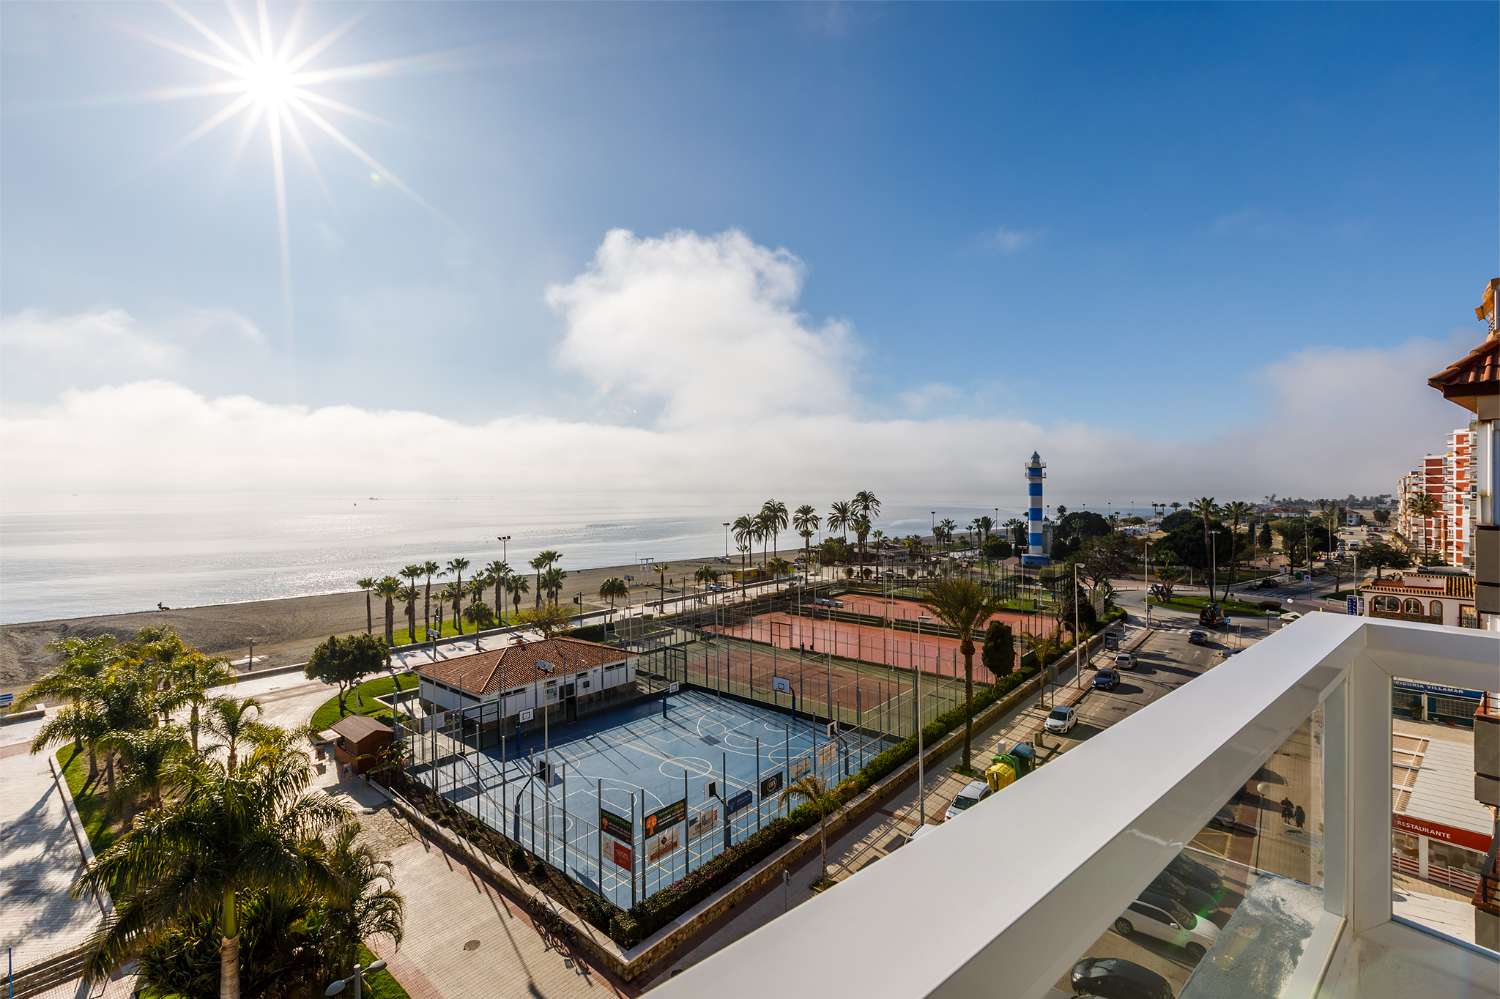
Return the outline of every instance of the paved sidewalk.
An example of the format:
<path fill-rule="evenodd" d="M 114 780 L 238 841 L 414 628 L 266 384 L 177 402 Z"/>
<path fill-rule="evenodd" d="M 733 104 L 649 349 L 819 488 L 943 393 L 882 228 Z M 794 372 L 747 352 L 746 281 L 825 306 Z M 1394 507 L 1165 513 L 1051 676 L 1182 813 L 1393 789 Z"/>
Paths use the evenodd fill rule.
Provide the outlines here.
<path fill-rule="evenodd" d="M 100 922 L 100 907 L 92 898 L 74 899 L 68 890 L 82 867 L 81 853 L 44 755 L 17 754 L 0 759 L 0 870 L 0 946 L 13 946 L 16 968 L 29 966 L 81 944 Z"/>

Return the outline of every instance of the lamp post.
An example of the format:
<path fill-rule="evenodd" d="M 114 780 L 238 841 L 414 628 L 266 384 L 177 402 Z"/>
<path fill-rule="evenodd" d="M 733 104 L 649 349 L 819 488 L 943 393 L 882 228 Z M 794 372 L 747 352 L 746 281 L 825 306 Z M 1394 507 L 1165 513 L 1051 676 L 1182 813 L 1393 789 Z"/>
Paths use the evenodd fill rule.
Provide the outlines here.
<path fill-rule="evenodd" d="M 362 999 L 363 991 L 363 974 L 368 973 L 376 973 L 386 968 L 386 962 L 382 960 L 376 960 L 366 967 L 355 963 L 353 975 L 329 984 L 325 991 L 325 996 L 332 997 L 342 994 L 346 987 L 352 983 L 354 999 Z"/>
<path fill-rule="evenodd" d="M 925 766 L 923 737 L 920 707 L 920 666 L 922 658 L 921 633 L 922 622 L 929 619 L 926 614 L 919 614 L 917 620 L 918 636 L 917 657 L 914 663 L 914 691 L 918 762 L 919 766 L 919 777 L 917 787 L 917 802 L 919 821 L 919 829 L 925 825 Z"/>
<path fill-rule="evenodd" d="M 1148 632 L 1151 626 L 1150 617 L 1151 610 L 1150 599 L 1149 566 L 1149 538 L 1143 538 L 1144 547 L 1143 564 L 1144 581 L 1145 623 Z"/>
<path fill-rule="evenodd" d="M 497 540 L 502 544 L 502 562 L 508 563 L 508 543 L 511 538 L 510 534 L 503 536 L 497 536 Z"/>

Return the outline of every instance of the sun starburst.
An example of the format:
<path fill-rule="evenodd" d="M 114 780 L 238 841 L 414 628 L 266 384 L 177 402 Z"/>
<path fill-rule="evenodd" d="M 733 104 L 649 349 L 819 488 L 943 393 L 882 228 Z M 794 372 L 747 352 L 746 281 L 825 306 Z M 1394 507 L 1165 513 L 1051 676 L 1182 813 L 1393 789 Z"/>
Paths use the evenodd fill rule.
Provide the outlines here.
<path fill-rule="evenodd" d="M 188 42 L 129 28 L 135 35 L 160 48 L 216 71 L 220 78 L 201 85 L 168 87 L 112 100 L 174 101 L 216 97 L 226 101 L 163 153 L 172 156 L 234 121 L 241 124 L 234 155 L 237 159 L 263 126 L 270 155 L 279 245 L 280 277 L 285 321 L 289 336 L 293 328 L 291 246 L 288 223 L 286 149 L 293 148 L 326 196 L 328 189 L 303 129 L 320 134 L 368 168 L 373 181 L 388 184 L 441 218 L 440 214 L 403 179 L 342 130 L 333 119 L 343 117 L 384 125 L 381 118 L 318 91 L 322 85 L 334 82 L 383 77 L 407 70 L 437 68 L 450 61 L 446 52 L 329 67 L 317 65 L 328 50 L 364 18 L 362 13 L 352 16 L 309 43 L 300 44 L 307 7 L 300 4 L 278 33 L 264 0 L 257 0 L 253 24 L 232 0 L 226 2 L 235 40 L 213 29 L 204 20 L 172 0 L 164 4 L 196 36 Z"/>

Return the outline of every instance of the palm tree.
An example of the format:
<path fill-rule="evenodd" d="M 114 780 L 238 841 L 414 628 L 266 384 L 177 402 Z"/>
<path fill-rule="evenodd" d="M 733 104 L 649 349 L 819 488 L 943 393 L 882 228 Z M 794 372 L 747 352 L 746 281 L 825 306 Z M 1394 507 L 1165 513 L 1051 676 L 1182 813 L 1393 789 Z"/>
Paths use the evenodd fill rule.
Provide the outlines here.
<path fill-rule="evenodd" d="M 55 713 L 49 709 L 47 721 L 34 737 L 29 748 L 32 754 L 40 753 L 50 745 L 72 741 L 76 752 L 86 751 L 88 759 L 87 781 L 92 784 L 98 777 L 98 749 L 110 732 L 102 710 L 93 699 L 79 699 L 69 703 Z"/>
<path fill-rule="evenodd" d="M 828 505 L 828 532 L 838 531 L 845 541 L 849 541 L 849 527 L 854 521 L 854 511 L 850 509 L 848 500 L 836 500 Z"/>
<path fill-rule="evenodd" d="M 510 575 L 512 571 L 507 562 L 500 560 L 492 560 L 485 568 L 485 573 L 493 583 L 494 589 L 494 601 L 496 613 L 500 616 L 500 623 L 503 627 L 503 603 L 502 594 L 506 577 Z"/>
<path fill-rule="evenodd" d="M 550 567 L 562 557 L 560 553 L 553 550 L 545 550 L 529 561 L 529 565 L 536 571 L 535 607 L 540 608 L 543 591 L 542 578 L 543 571 Z"/>
<path fill-rule="evenodd" d="M 463 590 L 456 581 L 449 581 L 439 594 L 439 600 L 452 607 L 455 626 L 460 635 L 464 634 L 461 614 L 462 608 Z"/>
<path fill-rule="evenodd" d="M 768 571 L 773 579 L 784 577 L 791 574 L 792 568 L 791 564 L 782 558 L 777 557 L 771 559 L 767 567 Z"/>
<path fill-rule="evenodd" d="M 974 634 L 975 630 L 986 626 L 991 616 L 1003 608 L 1003 598 L 997 593 L 966 577 L 937 579 L 929 588 L 924 604 L 936 617 L 957 632 L 964 661 L 965 681 L 965 722 L 962 764 L 966 771 L 970 768 L 971 758 Z"/>
<path fill-rule="evenodd" d="M 257 725 L 261 712 L 261 703 L 255 698 L 218 697 L 208 703 L 207 727 L 210 732 L 223 741 L 210 749 L 223 748 L 227 750 L 226 762 L 227 772 L 233 776 L 237 767 L 241 742 L 254 742 L 257 736 Z"/>
<path fill-rule="evenodd" d="M 1238 531 L 1240 524 L 1253 515 L 1253 509 L 1248 503 L 1241 501 L 1232 501 L 1225 506 L 1223 512 L 1230 518 L 1230 541 L 1231 545 L 1230 560 L 1230 582 L 1226 586 L 1224 600 L 1228 599 L 1230 589 L 1237 579 L 1237 559 Z"/>
<path fill-rule="evenodd" d="M 357 584 L 365 593 L 367 613 L 367 634 L 373 634 L 373 623 L 371 597 L 371 591 L 376 585 L 376 578 L 367 576 L 357 580 Z"/>
<path fill-rule="evenodd" d="M 47 646 L 48 651 L 60 654 L 60 663 L 21 693 L 16 701 L 17 707 L 25 707 L 45 700 L 66 705 L 58 712 L 52 715 L 33 741 L 31 750 L 34 754 L 53 742 L 73 741 L 76 751 L 87 750 L 89 762 L 88 778 L 91 782 L 97 775 L 97 743 L 107 732 L 102 704 L 102 689 L 105 673 L 122 655 L 121 645 L 111 634 L 93 637 L 62 639 Z"/>
<path fill-rule="evenodd" d="M 1416 491 L 1411 493 L 1408 502 L 1408 510 L 1414 516 L 1425 520 L 1437 516 L 1440 511 L 1440 505 L 1434 496 L 1425 491 Z M 1422 531 L 1421 550 L 1424 557 L 1430 555 L 1427 545 L 1428 534 L 1424 527 Z"/>
<path fill-rule="evenodd" d="M 788 524 L 788 511 L 785 503 L 775 499 L 768 499 L 763 505 L 759 515 L 765 531 L 769 534 L 772 542 L 772 550 L 776 550 L 780 531 L 786 528 Z"/>
<path fill-rule="evenodd" d="M 705 564 L 699 566 L 694 575 L 695 580 L 700 584 L 700 587 L 706 587 L 717 582 L 720 573 L 711 565 Z"/>
<path fill-rule="evenodd" d="M 239 908 L 250 894 L 280 891 L 298 882 L 324 888 L 334 883 L 321 840 L 324 833 L 350 821 L 346 808 L 323 794 L 306 794 L 311 774 L 305 753 L 289 753 L 267 758 L 262 764 L 232 771 L 215 759 L 199 759 L 178 770 L 165 806 L 137 817 L 134 825 L 89 864 L 72 885 L 73 896 L 109 891 L 116 911 L 90 942 L 85 976 L 97 984 L 123 961 L 191 919 L 209 921 L 220 937 L 220 999 L 240 999 Z"/>
<path fill-rule="evenodd" d="M 454 575 L 460 596 L 463 592 L 463 571 L 468 568 L 470 563 L 466 557 L 456 556 L 448 561 L 445 567 L 445 571 Z M 455 620 L 460 621 L 461 606 L 457 603 L 453 604 Z M 459 630 L 462 634 L 461 624 Z"/>
<path fill-rule="evenodd" d="M 174 680 L 180 703 L 190 706 L 189 729 L 192 750 L 196 753 L 199 749 L 200 710 L 209 700 L 209 693 L 214 688 L 236 682 L 237 676 L 222 658 L 213 658 L 193 650 L 191 654 L 178 659 L 178 671 Z"/>
<path fill-rule="evenodd" d="M 486 576 L 482 574 L 471 579 L 467 587 L 467 591 L 470 604 L 481 603 L 492 581 Z"/>
<path fill-rule="evenodd" d="M 791 802 L 799 798 L 804 799 L 816 809 L 819 815 L 821 862 L 820 871 L 820 881 L 827 873 L 826 832 L 826 818 L 836 805 L 825 782 L 815 774 L 807 774 L 783 790 L 778 799 L 778 805 L 784 808 Z"/>
<path fill-rule="evenodd" d="M 1191 511 L 1199 516 L 1202 523 L 1204 547 L 1205 555 L 1210 551 L 1210 522 L 1219 515 L 1219 510 L 1214 497 L 1201 497 L 1190 504 Z M 1214 598 L 1211 590 L 1210 601 Z"/>
<path fill-rule="evenodd" d="M 406 580 L 409 586 L 415 587 L 418 581 L 423 575 L 425 571 L 425 564 L 407 564 L 397 575 Z M 414 625 L 412 629 L 414 632 Z"/>
<path fill-rule="evenodd" d="M 660 595 L 659 612 L 664 615 L 665 613 L 665 573 L 672 567 L 666 563 L 656 563 L 651 566 L 651 570 L 658 572 L 660 585 Z"/>
<path fill-rule="evenodd" d="M 373 848 L 359 838 L 359 826 L 355 823 L 344 823 L 337 826 L 323 853 L 323 859 L 332 880 L 324 893 L 325 903 L 323 928 L 325 945 L 331 940 L 335 944 L 328 948 L 332 966 L 339 969 L 348 968 L 358 960 L 358 947 L 361 941 L 377 936 L 386 937 L 398 948 L 403 938 L 404 900 L 395 887 L 392 863 L 379 857 Z"/>
<path fill-rule="evenodd" d="M 408 631 L 409 643 L 417 643 L 426 637 L 419 638 L 415 630 L 415 606 L 420 593 L 418 588 L 414 584 L 403 587 L 399 595 L 406 608 L 406 615 L 408 622 Z"/>
<path fill-rule="evenodd" d="M 520 575 L 510 575 L 505 582 L 505 589 L 511 596 L 515 615 L 519 617 L 519 611 L 522 595 L 526 593 L 530 585 L 527 577 Z"/>
<path fill-rule="evenodd" d="M 377 581 L 374 590 L 375 594 L 382 597 L 385 602 L 385 638 L 388 646 L 394 645 L 394 601 L 401 589 L 400 581 L 393 576 L 388 575 Z"/>
<path fill-rule="evenodd" d="M 628 597 L 629 589 L 628 584 L 622 579 L 618 577 L 609 577 L 601 583 L 598 593 L 600 597 L 608 600 L 611 613 L 615 608 L 616 598 L 623 599 Z"/>
<path fill-rule="evenodd" d="M 430 610 L 432 581 L 435 576 L 441 576 L 442 568 L 438 562 L 428 559 L 421 564 L 422 571 L 425 576 L 424 591 L 424 629 L 431 629 L 431 615 Z"/>
<path fill-rule="evenodd" d="M 821 525 L 821 518 L 817 513 L 815 507 L 810 504 L 803 504 L 797 508 L 792 520 L 793 527 L 804 540 L 804 565 L 811 565 L 810 540 Z"/>
<path fill-rule="evenodd" d="M 994 529 L 994 522 L 992 518 L 987 515 L 982 515 L 974 521 L 973 525 L 978 532 L 980 537 L 979 543 L 981 548 L 987 543 L 989 533 Z M 1064 508 L 1060 505 L 1058 508 L 1060 518 L 1064 515 Z"/>
<path fill-rule="evenodd" d="M 162 791 L 173 765 L 189 753 L 189 745 L 180 726 L 168 724 L 151 728 L 120 733 L 112 738 L 113 746 L 121 753 L 122 777 L 117 789 L 117 797 L 122 800 L 130 800 L 143 795 L 152 808 L 160 808 L 162 803 Z"/>
<path fill-rule="evenodd" d="M 737 546 L 742 558 L 742 572 L 747 566 L 747 553 L 752 550 L 753 543 L 759 536 L 759 529 L 756 517 L 752 515 L 739 515 L 732 524 L 732 530 Z"/>
<path fill-rule="evenodd" d="M 881 509 L 881 502 L 871 490 L 859 490 L 850 502 L 852 512 L 866 516 L 872 520 L 878 517 Z"/>

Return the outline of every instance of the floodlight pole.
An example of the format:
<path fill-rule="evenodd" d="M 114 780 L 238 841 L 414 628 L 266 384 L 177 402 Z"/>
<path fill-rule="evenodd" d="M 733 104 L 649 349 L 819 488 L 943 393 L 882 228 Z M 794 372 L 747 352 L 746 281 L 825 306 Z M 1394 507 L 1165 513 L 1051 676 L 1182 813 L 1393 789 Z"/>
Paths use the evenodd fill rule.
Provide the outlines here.
<path fill-rule="evenodd" d="M 1073 574 L 1073 584 L 1072 601 L 1074 605 L 1074 634 L 1075 656 L 1075 689 L 1081 689 L 1082 670 L 1083 666 L 1081 658 L 1083 645 L 1079 628 L 1079 591 L 1077 577 L 1077 569 L 1078 565 L 1075 560 L 1072 566 Z"/>
<path fill-rule="evenodd" d="M 918 829 L 925 825 L 925 759 L 920 711 L 920 675 L 921 655 L 920 632 L 922 621 L 927 617 L 924 613 L 917 618 L 918 636 L 918 658 L 913 662 L 914 696 L 918 761 L 919 771 L 917 789 L 917 804 L 919 820 Z"/>

